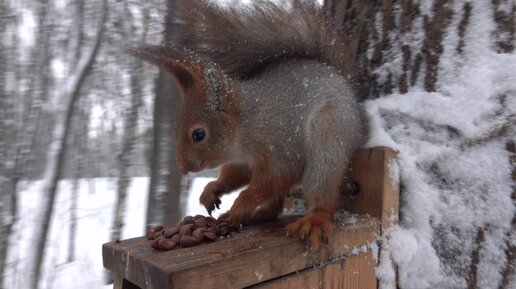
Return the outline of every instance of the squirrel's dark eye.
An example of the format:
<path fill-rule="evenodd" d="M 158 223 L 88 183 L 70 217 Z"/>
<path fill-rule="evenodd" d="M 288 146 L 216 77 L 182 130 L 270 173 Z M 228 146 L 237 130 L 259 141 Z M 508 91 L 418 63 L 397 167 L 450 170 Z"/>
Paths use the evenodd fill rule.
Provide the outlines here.
<path fill-rule="evenodd" d="M 192 138 L 194 143 L 197 143 L 203 140 L 205 136 L 205 130 L 202 128 L 198 128 L 194 130 L 192 134 Z"/>

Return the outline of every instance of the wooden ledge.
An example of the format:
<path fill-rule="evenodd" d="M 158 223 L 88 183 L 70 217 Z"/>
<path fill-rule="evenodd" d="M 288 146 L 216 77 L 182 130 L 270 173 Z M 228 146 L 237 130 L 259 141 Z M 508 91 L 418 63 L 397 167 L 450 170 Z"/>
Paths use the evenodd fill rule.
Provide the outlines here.
<path fill-rule="evenodd" d="M 284 289 L 314 288 L 337 289 L 361 289 L 376 288 L 377 284 L 374 269 L 376 265 L 376 257 L 367 245 L 373 243 L 382 232 L 397 223 L 399 206 L 399 171 L 396 151 L 386 147 L 361 149 L 356 155 L 346 179 L 351 182 L 356 182 L 361 190 L 357 193 L 343 195 L 346 210 L 357 215 L 354 222 L 336 221 L 333 236 L 328 246 L 322 247 L 317 253 L 307 250 L 305 241 L 297 240 L 286 236 L 285 226 L 297 218 L 292 216 L 285 216 L 273 222 L 245 228 L 239 232 L 234 232 L 231 237 L 195 247 L 178 249 L 165 252 L 152 249 L 149 242 L 144 237 L 104 244 L 103 249 L 104 266 L 115 274 L 115 289 L 174 289 L 221 288 Z"/>
<path fill-rule="evenodd" d="M 332 239 L 328 245 L 315 252 L 308 251 L 305 241 L 287 237 L 285 226 L 297 218 L 288 216 L 269 223 L 242 229 L 240 232 L 234 232 L 232 236 L 209 243 L 190 248 L 183 248 L 165 252 L 152 249 L 149 241 L 144 238 L 138 238 L 104 244 L 103 249 L 104 266 L 115 273 L 119 279 L 124 279 L 141 288 L 184 288 L 242 288 L 307 269 L 316 265 L 321 266 L 351 255 L 364 245 L 374 242 L 380 234 L 380 223 L 378 219 L 369 217 L 354 217 L 352 223 L 346 223 L 344 219 L 336 222 Z M 119 288 L 133 288 L 127 285 L 123 287 Z"/>

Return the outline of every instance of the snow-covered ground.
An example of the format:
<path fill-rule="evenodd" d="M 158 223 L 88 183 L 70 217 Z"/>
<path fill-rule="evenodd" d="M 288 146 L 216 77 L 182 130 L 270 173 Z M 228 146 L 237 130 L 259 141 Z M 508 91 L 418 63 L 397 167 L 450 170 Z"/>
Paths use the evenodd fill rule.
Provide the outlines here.
<path fill-rule="evenodd" d="M 104 277 L 105 271 L 102 265 L 102 244 L 109 241 L 110 229 L 112 222 L 116 193 L 116 179 L 81 179 L 80 183 L 78 207 L 78 220 L 75 251 L 76 259 L 72 262 L 67 262 L 68 256 L 70 216 L 71 181 L 61 181 L 51 226 L 50 242 L 48 242 L 42 288 L 55 289 L 68 289 L 72 288 L 83 289 L 112 288 L 112 285 L 104 285 Z M 14 230 L 14 234 L 11 239 L 10 255 L 5 288 L 22 289 L 27 288 L 26 281 L 27 256 L 33 253 L 34 238 L 31 234 L 39 202 L 41 190 L 41 181 L 22 184 L 18 206 L 20 218 Z M 148 178 L 133 178 L 128 194 L 127 210 L 123 235 L 124 239 L 143 236 L 144 232 L 145 213 L 147 201 Z M 192 184 L 193 189 L 189 199 L 185 214 L 206 214 L 205 209 L 198 204 L 198 196 L 204 186 L 210 179 L 198 178 Z M 223 198 L 222 212 L 229 209 L 235 196 L 234 194 Z"/>

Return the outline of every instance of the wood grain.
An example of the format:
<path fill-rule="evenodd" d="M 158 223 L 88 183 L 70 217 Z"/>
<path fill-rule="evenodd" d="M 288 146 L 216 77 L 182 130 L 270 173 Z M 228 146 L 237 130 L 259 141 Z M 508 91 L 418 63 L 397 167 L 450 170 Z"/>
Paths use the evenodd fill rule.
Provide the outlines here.
<path fill-rule="evenodd" d="M 376 148 L 363 149 L 358 152 L 353 163 L 352 169 L 348 175 L 349 180 L 359 183 L 360 188 L 360 192 L 357 197 L 345 199 L 345 207 L 347 211 L 359 214 L 366 214 L 381 219 L 383 231 L 387 229 L 392 225 L 398 223 L 399 201 L 399 173 L 398 179 L 394 178 L 398 175 L 393 170 L 397 169 L 398 164 L 397 159 L 397 152 L 387 147 L 374 147 Z"/>
<path fill-rule="evenodd" d="M 372 253 L 369 251 L 358 255 L 352 255 L 335 262 L 298 272 L 282 278 L 276 279 L 246 288 L 247 289 L 283 289 L 287 288 L 306 289 L 320 288 L 329 289 L 377 289 L 377 280 L 375 274 L 376 262 L 372 256 Z"/>
<path fill-rule="evenodd" d="M 382 231 L 397 223 L 399 206 L 399 182 L 394 170 L 397 166 L 397 152 L 385 146 L 360 150 L 356 156 L 347 179 L 359 183 L 360 193 L 352 198 L 348 196 L 345 200 L 346 211 L 361 215 L 352 223 L 346 223 L 346 219 L 336 221 L 334 234 L 329 243 L 316 252 L 307 250 L 306 242 L 286 236 L 285 226 L 298 217 L 285 216 L 275 221 L 245 228 L 228 238 L 220 239 L 213 243 L 203 244 L 199 246 L 163 252 L 152 249 L 149 241 L 144 238 L 138 238 L 104 244 L 103 249 L 104 266 L 118 275 L 123 281 L 122 288 L 160 289 L 165 288 L 242 288 L 255 285 L 251 288 L 270 288 L 259 286 L 277 286 L 272 288 L 304 288 L 297 285 L 311 288 L 308 283 L 318 288 L 376 288 L 376 279 L 374 275 L 375 264 L 370 252 L 354 256 L 350 256 L 353 249 L 375 241 Z"/>
<path fill-rule="evenodd" d="M 150 248 L 149 241 L 144 238 L 138 238 L 126 240 L 119 243 L 108 243 L 103 246 L 104 267 L 115 272 L 141 288 L 181 288 L 185 289 L 194 288 L 241 288 L 307 268 L 350 253 L 353 249 L 375 241 L 380 232 L 380 225 L 376 219 L 368 217 L 357 218 L 356 222 L 347 224 L 339 223 L 334 229 L 334 235 L 329 244 L 323 247 L 317 252 L 312 252 L 307 249 L 304 241 L 287 237 L 284 227 L 288 223 L 294 221 L 293 217 L 286 217 L 273 222 L 243 230 L 226 239 L 190 248 L 180 249 L 164 252 Z"/>

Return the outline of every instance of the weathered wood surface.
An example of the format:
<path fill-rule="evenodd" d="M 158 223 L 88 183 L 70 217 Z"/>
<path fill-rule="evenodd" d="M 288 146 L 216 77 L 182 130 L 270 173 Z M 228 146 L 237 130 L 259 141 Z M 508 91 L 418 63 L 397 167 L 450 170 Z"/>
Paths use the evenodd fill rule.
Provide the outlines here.
<path fill-rule="evenodd" d="M 347 211 L 361 215 L 356 222 L 346 224 L 344 220 L 336 221 L 334 234 L 329 245 L 316 252 L 307 251 L 306 243 L 286 236 L 285 226 L 297 217 L 285 216 L 276 221 L 243 229 L 229 238 L 219 239 L 215 242 L 194 247 L 163 252 L 150 248 L 150 242 L 143 238 L 138 238 L 105 244 L 103 248 L 104 267 L 116 273 L 118 280 L 115 288 L 131 289 L 137 286 L 143 289 L 182 288 L 240 288 L 255 286 L 249 288 L 311 288 L 310 284 L 318 288 L 376 288 L 376 279 L 374 275 L 375 264 L 370 251 L 356 255 L 351 254 L 354 249 L 375 241 L 382 231 L 397 222 L 399 205 L 399 183 L 397 171 L 397 154 L 394 150 L 384 147 L 361 149 L 355 158 L 346 180 L 359 183 L 360 191 L 357 196 L 345 196 L 345 207 Z"/>
<path fill-rule="evenodd" d="M 386 147 L 374 147 L 360 150 L 355 157 L 352 167 L 348 175 L 349 180 L 359 183 L 360 192 L 356 197 L 350 198 L 346 198 L 345 203 L 346 210 L 352 213 L 363 214 L 368 214 L 381 220 L 383 229 L 385 230 L 398 222 L 399 202 L 399 165 L 397 159 L 397 152 L 390 148 Z"/>
<path fill-rule="evenodd" d="M 360 186 L 360 192 L 355 198 L 346 198 L 345 203 L 346 210 L 353 213 L 362 214 L 367 214 L 380 220 L 382 224 L 382 234 L 392 226 L 398 223 L 399 217 L 399 163 L 397 157 L 399 153 L 388 147 L 374 147 L 360 150 L 356 156 L 352 168 L 348 176 L 351 181 L 357 182 Z M 378 259 L 381 259 L 384 253 L 380 246 Z M 396 284 L 390 284 L 392 289 L 396 289 Z M 392 268 L 396 272 L 397 268 Z"/>
<path fill-rule="evenodd" d="M 104 266 L 118 275 L 142 288 L 154 289 L 169 288 L 242 288 L 308 268 L 338 257 L 349 255 L 353 250 L 376 240 L 380 233 L 380 225 L 377 219 L 368 217 L 359 217 L 355 222 L 346 224 L 337 221 L 330 244 L 322 247 L 318 252 L 307 251 L 306 242 L 288 237 L 285 230 L 286 224 L 294 220 L 294 217 L 284 217 L 276 221 L 245 229 L 225 239 L 191 248 L 185 248 L 164 252 L 152 249 L 148 240 L 144 238 L 138 238 L 104 244 L 103 249 Z"/>
<path fill-rule="evenodd" d="M 371 251 L 357 255 L 352 255 L 331 263 L 320 266 L 287 276 L 283 278 L 272 280 L 245 289 L 284 289 L 288 288 L 305 289 L 321 288 L 328 289 L 377 289 L 377 281 L 375 273 L 376 263 Z"/>

